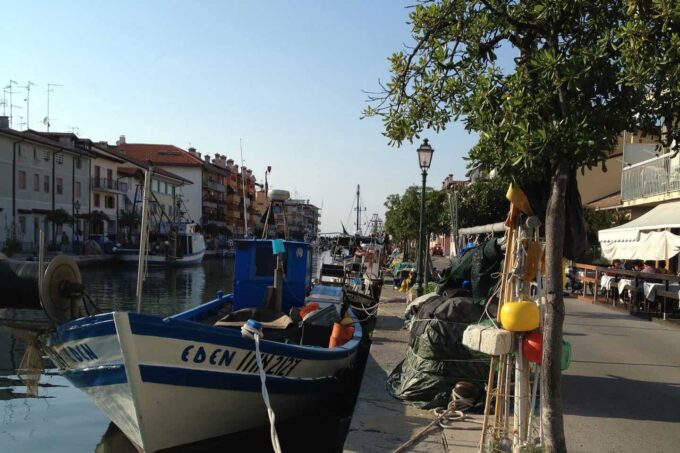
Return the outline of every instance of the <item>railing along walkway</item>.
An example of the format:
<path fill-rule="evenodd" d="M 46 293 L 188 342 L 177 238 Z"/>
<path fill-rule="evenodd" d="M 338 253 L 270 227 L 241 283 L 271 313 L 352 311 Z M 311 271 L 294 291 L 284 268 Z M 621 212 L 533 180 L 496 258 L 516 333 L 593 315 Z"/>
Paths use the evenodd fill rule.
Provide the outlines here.
<path fill-rule="evenodd" d="M 615 305 L 620 301 L 629 306 L 631 313 L 637 309 L 651 317 L 652 313 L 651 308 L 653 304 L 657 309 L 656 313 L 665 319 L 670 315 L 676 315 L 679 309 L 680 277 L 670 274 L 648 273 L 619 269 L 610 269 L 606 267 L 579 263 L 574 263 L 572 275 L 567 277 L 572 280 L 571 284 L 572 292 L 577 292 L 578 299 L 596 302 L 603 288 L 606 302 Z M 579 289 L 575 291 L 576 283 L 581 284 Z M 590 289 L 591 295 L 586 294 Z M 605 287 L 601 286 L 604 281 Z"/>

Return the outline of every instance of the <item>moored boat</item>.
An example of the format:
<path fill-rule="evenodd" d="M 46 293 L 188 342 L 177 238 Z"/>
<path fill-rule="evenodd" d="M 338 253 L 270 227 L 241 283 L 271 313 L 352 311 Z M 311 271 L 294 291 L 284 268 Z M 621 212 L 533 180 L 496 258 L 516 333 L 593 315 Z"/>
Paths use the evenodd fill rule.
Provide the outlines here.
<path fill-rule="evenodd" d="M 204 238 L 196 224 L 192 223 L 175 223 L 171 225 L 164 225 L 156 232 L 149 235 L 149 251 L 145 258 L 146 262 L 149 266 L 181 266 L 196 265 L 201 263 L 205 254 L 206 246 Z M 135 248 L 115 248 L 115 255 L 120 262 L 127 265 L 137 265 L 139 261 L 139 247 Z"/>
<path fill-rule="evenodd" d="M 341 304 L 317 309 L 316 314 L 296 317 L 297 311 L 314 308 L 304 306 L 304 298 L 311 285 L 310 250 L 306 243 L 284 241 L 285 255 L 277 260 L 272 251 L 272 241 L 248 240 L 237 242 L 233 295 L 219 294 L 215 300 L 168 318 L 128 312 L 116 312 L 86 317 L 63 323 L 44 337 L 44 349 L 67 379 L 86 394 L 126 435 L 140 449 L 150 452 L 268 425 L 267 407 L 263 401 L 255 341 L 242 335 L 241 327 L 246 319 L 258 318 L 262 321 L 264 338 L 258 343 L 271 407 L 279 420 L 307 413 L 332 398 L 341 373 L 352 366 L 362 337 L 362 330 L 355 316 Z M 336 344 L 335 324 L 340 325 L 349 335 Z M 285 272 L 280 287 L 272 276 L 275 268 Z M 342 319 L 354 325 L 354 330 L 341 324 Z"/>

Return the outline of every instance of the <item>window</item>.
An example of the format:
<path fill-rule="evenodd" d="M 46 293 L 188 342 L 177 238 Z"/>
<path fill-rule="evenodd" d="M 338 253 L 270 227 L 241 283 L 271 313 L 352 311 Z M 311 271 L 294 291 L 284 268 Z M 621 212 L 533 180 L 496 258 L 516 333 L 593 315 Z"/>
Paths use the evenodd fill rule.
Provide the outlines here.
<path fill-rule="evenodd" d="M 100 205 L 100 194 L 96 193 L 94 195 L 94 205 L 95 207 L 99 207 Z"/>
<path fill-rule="evenodd" d="M 22 144 L 18 145 L 18 149 L 17 151 L 18 157 L 22 158 L 22 145 L 20 145 Z"/>
<path fill-rule="evenodd" d="M 37 147 L 34 146 L 33 149 L 33 158 L 36 162 L 38 159 L 38 154 Z"/>
<path fill-rule="evenodd" d="M 39 192 L 40 190 L 40 175 L 38 174 L 34 174 L 34 190 L 35 192 Z"/>
<path fill-rule="evenodd" d="M 159 180 L 155 179 L 153 179 L 152 182 L 152 191 L 157 192 L 159 191 Z"/>
<path fill-rule="evenodd" d="M 44 192 L 49 193 L 50 189 L 50 177 L 47 175 L 45 175 L 44 178 Z"/>
<path fill-rule="evenodd" d="M 105 207 L 109 209 L 114 209 L 115 207 L 115 201 L 113 196 L 106 196 L 105 199 Z"/>
<path fill-rule="evenodd" d="M 165 182 L 161 182 L 160 188 L 160 192 L 163 193 L 167 193 L 167 183 Z"/>
<path fill-rule="evenodd" d="M 26 172 L 24 171 L 18 171 L 18 185 L 19 189 L 26 189 Z"/>
<path fill-rule="evenodd" d="M 50 155 L 48 151 L 47 150 L 43 150 L 42 154 L 42 158 L 46 161 L 49 162 L 50 158 Z"/>
<path fill-rule="evenodd" d="M 63 165 L 64 158 L 64 154 L 60 152 L 55 154 L 55 160 L 58 165 Z"/>
<path fill-rule="evenodd" d="M 57 194 L 63 194 L 63 179 L 61 178 L 56 178 L 56 188 Z"/>
<path fill-rule="evenodd" d="M 74 186 L 74 190 L 75 194 L 73 195 L 77 198 L 80 198 L 81 196 L 81 183 L 79 182 L 75 182 Z"/>
<path fill-rule="evenodd" d="M 25 235 L 26 231 L 26 217 L 24 216 L 19 216 L 19 233 L 21 236 Z"/>
<path fill-rule="evenodd" d="M 82 168 L 82 164 L 81 159 L 82 158 L 78 157 L 76 159 L 76 167 L 77 169 L 81 169 Z"/>

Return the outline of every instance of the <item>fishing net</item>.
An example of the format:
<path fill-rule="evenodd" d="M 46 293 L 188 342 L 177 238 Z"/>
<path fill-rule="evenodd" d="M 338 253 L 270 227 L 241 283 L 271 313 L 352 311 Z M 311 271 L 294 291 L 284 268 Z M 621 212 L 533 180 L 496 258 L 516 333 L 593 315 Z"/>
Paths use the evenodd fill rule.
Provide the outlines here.
<path fill-rule="evenodd" d="M 483 307 L 474 303 L 470 297 L 449 297 L 440 296 L 422 304 L 412 323 L 409 345 L 405 358 L 392 372 L 388 378 L 387 385 L 388 391 L 396 398 L 407 401 L 418 407 L 425 408 L 446 407 L 450 399 L 453 387 L 460 381 L 468 381 L 483 389 L 489 372 L 489 357 L 467 349 L 462 343 L 463 333 L 468 325 L 477 322 L 482 315 Z"/>

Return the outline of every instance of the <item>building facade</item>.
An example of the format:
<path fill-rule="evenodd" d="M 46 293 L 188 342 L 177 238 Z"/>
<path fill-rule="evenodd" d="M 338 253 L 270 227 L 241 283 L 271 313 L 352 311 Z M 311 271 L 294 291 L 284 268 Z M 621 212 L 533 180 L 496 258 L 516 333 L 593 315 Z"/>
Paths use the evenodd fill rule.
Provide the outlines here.
<path fill-rule="evenodd" d="M 88 214 L 90 209 L 90 163 L 93 157 L 88 151 L 52 140 L 30 130 L 22 132 L 9 128 L 6 117 L 0 117 L 0 192 L 0 243 L 6 245 L 11 241 L 24 252 L 35 253 L 38 247 L 40 230 L 45 231 L 45 241 L 50 249 L 64 248 L 73 241 L 83 214 Z M 64 213 L 70 218 L 65 222 L 54 220 L 65 218 L 55 214 Z"/>

